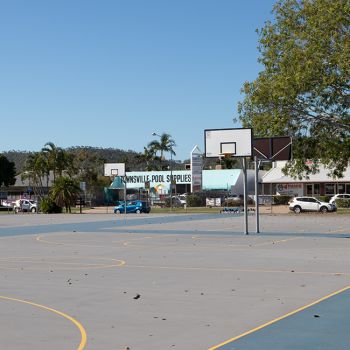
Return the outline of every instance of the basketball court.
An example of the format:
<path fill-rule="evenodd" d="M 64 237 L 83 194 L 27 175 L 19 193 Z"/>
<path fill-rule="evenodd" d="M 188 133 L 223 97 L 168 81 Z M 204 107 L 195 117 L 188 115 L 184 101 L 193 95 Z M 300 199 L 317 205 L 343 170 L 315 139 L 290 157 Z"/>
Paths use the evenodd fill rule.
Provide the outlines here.
<path fill-rule="evenodd" d="M 23 215 L 2 215 L 0 226 L 0 322 L 2 331 L 0 337 L 2 347 L 13 350 L 32 349 L 81 349 L 125 350 L 183 349 L 194 350 L 223 349 L 255 349 L 248 344 L 257 343 L 261 349 L 304 349 L 293 345 L 300 338 L 306 349 L 320 349 L 326 335 L 336 349 L 345 349 L 350 340 L 349 332 L 348 291 L 333 296 L 304 311 L 300 309 L 350 285 L 350 257 L 348 253 L 350 242 L 350 220 L 347 216 L 333 215 L 262 215 L 261 220 L 262 234 L 243 235 L 243 218 L 238 215 L 115 215 L 111 214 L 57 215 Z M 322 338 L 312 336 L 314 344 L 305 338 L 305 334 L 322 334 Z M 253 216 L 248 218 L 249 224 L 253 225 Z M 325 326 L 330 332 L 324 334 Z"/>

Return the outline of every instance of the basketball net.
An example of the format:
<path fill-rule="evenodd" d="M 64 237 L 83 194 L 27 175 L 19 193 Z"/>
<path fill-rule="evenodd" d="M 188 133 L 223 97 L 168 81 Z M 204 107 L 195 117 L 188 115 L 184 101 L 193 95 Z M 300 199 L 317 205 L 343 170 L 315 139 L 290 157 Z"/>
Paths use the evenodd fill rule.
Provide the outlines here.
<path fill-rule="evenodd" d="M 220 160 L 226 158 L 233 158 L 234 154 L 233 153 L 225 152 L 226 153 L 221 153 L 219 154 L 219 158 Z"/>

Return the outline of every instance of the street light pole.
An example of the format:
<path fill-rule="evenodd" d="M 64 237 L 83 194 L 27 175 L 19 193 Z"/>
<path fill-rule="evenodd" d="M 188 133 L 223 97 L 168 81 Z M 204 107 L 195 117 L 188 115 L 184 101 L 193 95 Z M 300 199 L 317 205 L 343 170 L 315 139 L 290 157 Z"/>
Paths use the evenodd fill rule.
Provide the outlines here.
<path fill-rule="evenodd" d="M 173 167 L 172 162 L 173 148 L 173 144 L 171 141 L 170 146 L 170 211 L 172 211 L 173 203 L 172 197 L 173 193 Z M 158 136 L 160 139 L 162 136 L 154 132 L 153 131 L 152 136 Z"/>
<path fill-rule="evenodd" d="M 173 184 L 172 167 L 172 156 L 173 150 L 171 145 L 170 151 L 171 149 L 170 154 L 171 154 L 170 163 L 170 193 L 171 191 L 170 200 L 170 211 L 172 211 L 172 207 L 173 201 L 172 202 L 173 190 Z"/>

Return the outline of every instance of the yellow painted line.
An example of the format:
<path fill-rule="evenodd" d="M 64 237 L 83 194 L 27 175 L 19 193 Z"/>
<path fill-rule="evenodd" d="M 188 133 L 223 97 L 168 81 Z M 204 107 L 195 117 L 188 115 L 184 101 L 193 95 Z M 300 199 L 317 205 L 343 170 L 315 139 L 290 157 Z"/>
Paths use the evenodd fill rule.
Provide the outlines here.
<path fill-rule="evenodd" d="M 36 257 L 14 257 L 0 258 L 0 264 L 3 262 L 14 263 L 20 264 L 23 263 L 41 264 L 50 265 L 56 270 L 64 270 L 68 269 L 70 270 L 93 269 L 104 269 L 123 266 L 127 263 L 123 260 L 110 258 L 90 257 L 70 257 L 40 257 L 41 260 L 32 259 Z M 57 261 L 57 259 L 80 259 L 99 260 L 113 262 L 117 263 L 104 264 L 79 263 L 61 261 Z M 43 270 L 44 267 L 40 268 L 30 267 L 25 267 L 24 270 Z M 0 269 L 17 269 L 20 267 L 2 266 L 0 265 Z M 64 268 L 60 267 L 57 265 L 67 265 L 70 267 Z M 52 259 L 50 260 L 44 260 L 46 259 Z M 79 266 L 73 266 L 75 265 L 81 265 Z"/>
<path fill-rule="evenodd" d="M 344 272 L 333 272 L 311 271 L 297 271 L 291 272 L 291 270 L 274 270 L 252 269 L 244 269 L 226 268 L 204 267 L 188 267 L 166 266 L 142 265 L 129 265 L 128 263 L 127 267 L 132 268 L 156 269 L 175 270 L 183 270 L 206 271 L 236 272 L 259 273 L 281 273 L 296 274 L 319 275 L 326 275 L 335 276 L 333 275 L 342 276 L 350 276 L 350 273 Z"/>
<path fill-rule="evenodd" d="M 220 247 L 225 248 L 229 247 L 240 248 L 235 250 L 243 251 L 246 250 L 242 248 L 244 248 L 261 247 L 259 246 L 271 245 L 279 243 L 283 243 L 299 239 L 305 239 L 302 237 L 293 237 L 293 238 L 278 240 L 259 243 L 253 244 L 255 243 L 247 244 L 224 244 L 220 246 L 217 247 L 222 248 Z M 127 241 L 122 244 L 125 246 L 140 247 L 138 248 L 144 247 L 148 247 L 147 245 L 141 244 L 135 244 L 129 241 Z M 168 244 L 161 242 L 158 243 L 151 246 L 153 248 L 157 247 L 160 248 Z M 187 246 L 182 246 L 180 247 L 176 247 L 177 249 L 184 250 L 189 249 L 193 249 L 192 245 L 190 248 Z M 201 238 L 199 237 L 195 237 L 195 236 L 190 238 L 192 238 L 192 240 L 198 239 L 196 240 L 201 240 Z M 202 245 L 202 248 L 206 243 L 209 244 L 211 243 L 203 242 Z M 188 244 L 192 244 L 191 242 Z"/>
<path fill-rule="evenodd" d="M 349 229 L 346 229 L 342 228 L 340 229 L 329 231 L 329 233 L 333 233 L 344 232 L 349 232 Z"/>
<path fill-rule="evenodd" d="M 225 345 L 255 332 L 272 324 L 276 323 L 281 320 L 293 315 L 304 310 L 313 306 L 323 301 L 343 292 L 350 289 L 350 285 L 339 290 L 325 296 L 313 302 L 308 304 L 288 313 L 270 321 L 250 330 L 243 333 L 227 340 L 219 344 L 208 349 L 209 350 L 215 350 Z"/>
<path fill-rule="evenodd" d="M 57 242 L 52 240 L 48 240 L 44 238 L 43 239 L 44 235 L 38 235 L 40 236 L 36 236 L 36 241 L 38 242 L 56 245 L 71 245 L 75 246 L 92 247 L 99 247 L 101 248 L 110 247 L 110 245 L 92 244 L 81 243 L 77 242 L 78 243 L 72 242 Z M 112 243 L 120 243 L 124 246 L 130 245 L 130 241 L 135 241 L 154 238 L 152 237 L 141 237 L 143 238 L 138 238 L 126 240 L 112 241 Z M 65 234 L 59 235 L 62 236 L 66 236 L 70 234 L 71 233 Z M 72 233 L 72 234 L 76 234 L 74 233 Z"/>
<path fill-rule="evenodd" d="M 59 243 L 50 241 L 48 241 L 42 238 L 44 236 L 40 235 L 36 237 L 36 241 L 44 243 L 59 245 L 63 245 L 63 243 Z"/>
<path fill-rule="evenodd" d="M 278 243 L 283 243 L 298 239 L 305 239 L 302 237 L 294 237 L 292 238 L 284 239 L 259 243 L 253 244 L 255 243 L 247 244 L 232 244 L 226 246 L 239 247 L 257 247 L 267 245 L 272 245 Z"/>
<path fill-rule="evenodd" d="M 261 246 L 274 244 L 279 243 L 283 243 L 288 242 L 294 240 L 301 239 L 305 239 L 302 237 L 292 237 L 294 238 L 284 239 L 273 241 L 261 243 L 255 244 L 251 246 Z"/>
<path fill-rule="evenodd" d="M 69 245 L 76 246 L 93 247 L 100 247 L 104 248 L 108 246 L 106 245 L 100 245 L 84 244 L 71 242 L 67 243 L 61 242 L 57 242 L 50 240 L 45 239 L 44 240 L 43 235 L 36 237 L 36 241 L 40 242 L 41 243 L 51 244 L 56 245 Z"/>
<path fill-rule="evenodd" d="M 78 350 L 83 350 L 85 347 L 87 341 L 87 337 L 86 332 L 84 328 L 81 323 L 72 317 L 62 312 L 52 308 L 43 305 L 28 301 L 15 298 L 13 298 L 5 296 L 0 296 L 0 299 L 17 302 L 29 305 L 49 311 L 63 317 L 73 323 L 78 329 L 81 335 L 80 345 L 75 349 Z"/>

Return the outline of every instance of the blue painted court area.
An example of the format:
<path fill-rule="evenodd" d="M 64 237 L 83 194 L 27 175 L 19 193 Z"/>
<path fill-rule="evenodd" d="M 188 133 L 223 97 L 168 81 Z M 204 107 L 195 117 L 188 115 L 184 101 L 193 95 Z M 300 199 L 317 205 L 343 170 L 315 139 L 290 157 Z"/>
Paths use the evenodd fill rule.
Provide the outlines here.
<path fill-rule="evenodd" d="M 112 219 L 101 221 L 78 222 L 74 223 L 58 223 L 46 225 L 24 226 L 0 227 L 0 237 L 20 235 L 25 235 L 71 231 L 94 232 L 105 232 L 107 227 L 116 230 L 130 226 L 138 226 L 147 227 L 148 224 L 164 224 L 180 222 L 190 222 L 194 220 L 214 220 L 222 216 L 219 214 L 197 214 L 193 216 L 191 215 L 176 215 L 160 217 L 154 217 L 150 216 L 136 219 L 132 218 L 132 214 L 127 214 L 128 216 L 127 220 L 123 220 L 121 215 L 117 218 L 120 220 Z"/>
<path fill-rule="evenodd" d="M 350 289 L 345 291 L 295 314 L 287 317 L 268 326 L 220 347 L 215 349 L 222 350 L 272 350 L 276 349 L 281 350 L 346 350 L 350 348 Z"/>

